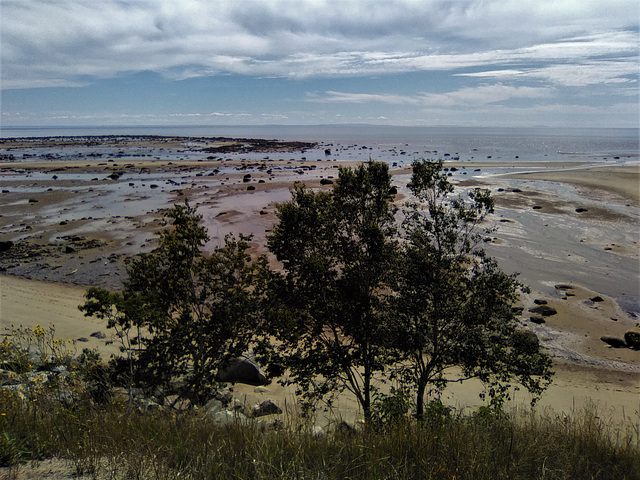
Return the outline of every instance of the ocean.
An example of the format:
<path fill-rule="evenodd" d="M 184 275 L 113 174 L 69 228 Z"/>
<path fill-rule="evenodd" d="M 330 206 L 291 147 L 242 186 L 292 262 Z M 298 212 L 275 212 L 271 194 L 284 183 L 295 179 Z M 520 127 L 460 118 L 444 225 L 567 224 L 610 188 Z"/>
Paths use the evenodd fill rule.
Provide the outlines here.
<path fill-rule="evenodd" d="M 409 127 L 362 125 L 320 125 L 308 126 L 264 125 L 260 126 L 109 126 L 45 127 L 0 127 L 0 138 L 76 136 L 129 135 L 147 135 L 201 137 L 258 138 L 317 142 L 323 147 L 348 150 L 349 154 L 340 155 L 339 160 L 365 160 L 369 158 L 390 161 L 399 159 L 457 157 L 462 161 L 469 160 L 550 161 L 585 160 L 593 162 L 623 163 L 629 159 L 637 160 L 640 150 L 638 129 L 549 128 L 543 127 L 529 128 L 441 127 Z"/>

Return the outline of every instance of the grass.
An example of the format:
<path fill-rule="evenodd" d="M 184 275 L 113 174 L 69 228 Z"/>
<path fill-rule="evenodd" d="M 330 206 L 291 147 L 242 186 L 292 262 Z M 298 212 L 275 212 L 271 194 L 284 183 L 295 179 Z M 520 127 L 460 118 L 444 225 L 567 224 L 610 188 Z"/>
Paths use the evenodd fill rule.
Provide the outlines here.
<path fill-rule="evenodd" d="M 389 479 L 640 479 L 640 445 L 638 427 L 619 428 L 600 419 L 593 408 L 572 416 L 525 413 L 509 415 L 482 410 L 472 415 L 437 415 L 422 423 L 404 419 L 383 427 L 364 430 L 336 429 L 328 434 L 316 435 L 299 419 L 286 417 L 274 427 L 258 423 L 247 425 L 236 423 L 221 425 L 212 423 L 202 411 L 179 412 L 159 411 L 142 413 L 126 405 L 115 403 L 101 406 L 82 400 L 68 406 L 52 401 L 23 401 L 3 390 L 0 394 L 0 462 L 7 467 L 29 460 L 55 457 L 66 459 L 77 473 L 99 478 L 164 479 L 182 478 L 195 479 L 227 478 L 280 479 Z"/>

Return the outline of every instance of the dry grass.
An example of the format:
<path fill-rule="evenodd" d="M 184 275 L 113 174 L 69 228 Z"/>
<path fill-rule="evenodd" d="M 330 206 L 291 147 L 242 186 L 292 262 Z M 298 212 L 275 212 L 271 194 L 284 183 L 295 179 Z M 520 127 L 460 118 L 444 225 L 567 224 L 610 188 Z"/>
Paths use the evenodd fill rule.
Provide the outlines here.
<path fill-rule="evenodd" d="M 437 413 L 421 424 L 407 418 L 383 428 L 354 431 L 344 428 L 316 436 L 299 418 L 287 418 L 275 426 L 262 423 L 217 425 L 200 412 L 140 412 L 116 403 L 100 407 L 82 400 L 67 408 L 54 402 L 23 402 L 4 393 L 0 397 L 0 459 L 6 467 L 31 459 L 64 458 L 74 466 L 75 474 L 86 478 L 193 479 L 229 478 L 277 479 L 285 478 L 368 479 L 380 478 L 475 479 L 640 479 L 640 460 L 639 419 L 623 428 L 603 421 L 592 408 L 571 416 L 554 416 L 550 414 L 502 414 L 483 409 L 472 415 Z"/>

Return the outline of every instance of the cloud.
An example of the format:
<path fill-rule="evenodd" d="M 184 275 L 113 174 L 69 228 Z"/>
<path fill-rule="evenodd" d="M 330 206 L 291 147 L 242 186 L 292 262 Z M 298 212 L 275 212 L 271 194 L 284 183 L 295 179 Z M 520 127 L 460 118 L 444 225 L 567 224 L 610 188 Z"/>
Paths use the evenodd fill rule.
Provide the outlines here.
<path fill-rule="evenodd" d="M 549 62 L 563 62 L 588 68 L 607 66 L 596 61 L 602 56 L 617 57 L 625 72 L 637 63 L 637 19 L 627 13 L 638 9 L 634 1 L 620 0 L 615 2 L 558 0 L 549 3 L 514 0 L 424 0 L 402 0 L 347 2 L 284 0 L 263 1 L 207 0 L 101 0 L 2 0 L 2 89 L 50 86 L 77 86 L 93 78 L 105 78 L 138 71 L 155 71 L 177 79 L 232 73 L 246 75 L 298 78 L 367 75 L 421 71 L 456 70 L 475 67 L 496 68 L 503 71 L 518 70 L 522 64 L 535 64 L 527 73 L 543 72 Z M 612 81 L 601 74 L 592 76 L 591 81 Z M 547 78 L 553 80 L 554 72 L 549 69 Z"/>
<path fill-rule="evenodd" d="M 414 95 L 351 93 L 332 91 L 327 91 L 324 96 L 309 93 L 306 100 L 321 103 L 349 103 L 353 104 L 378 103 L 395 105 L 436 106 L 457 106 L 470 107 L 498 103 L 514 99 L 531 99 L 546 98 L 552 95 L 552 90 L 544 87 L 517 87 L 499 84 L 465 88 L 454 91 L 437 94 L 425 93 Z"/>

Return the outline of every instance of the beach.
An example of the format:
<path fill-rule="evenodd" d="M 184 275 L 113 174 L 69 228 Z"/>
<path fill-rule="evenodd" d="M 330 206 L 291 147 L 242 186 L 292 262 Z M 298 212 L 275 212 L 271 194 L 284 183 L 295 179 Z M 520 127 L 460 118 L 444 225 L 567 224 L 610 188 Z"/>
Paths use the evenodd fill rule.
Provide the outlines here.
<path fill-rule="evenodd" d="M 265 253 L 265 236 L 275 223 L 275 204 L 288 200 L 292 183 L 299 180 L 311 187 L 329 189 L 340 167 L 358 163 L 347 147 L 336 162 L 334 145 L 282 145 L 280 149 L 263 145 L 255 151 L 246 150 L 247 141 L 211 140 L 190 141 L 155 138 L 132 143 L 112 138 L 110 145 L 52 141 L 47 145 L 4 140 L 0 168 L 2 210 L 0 220 L 0 326 L 55 324 L 56 336 L 76 340 L 76 348 L 96 348 L 106 357 L 117 352 L 117 346 L 90 335 L 99 332 L 112 335 L 99 320 L 84 317 L 78 308 L 89 285 L 118 289 L 126 275 L 125 258 L 153 249 L 156 232 L 162 228 L 162 214 L 174 204 L 186 201 L 197 207 L 211 238 L 205 249 L 212 250 L 228 233 L 253 235 L 251 253 Z M 592 403 L 613 419 L 638 419 L 640 404 L 640 350 L 613 348 L 600 339 L 604 336 L 622 337 L 627 330 L 640 330 L 640 235 L 638 228 L 640 201 L 640 167 L 637 158 L 609 165 L 596 165 L 581 158 L 560 162 L 495 160 L 489 163 L 445 158 L 447 171 L 461 188 L 490 188 L 497 202 L 491 225 L 496 227 L 484 246 L 507 273 L 520 272 L 520 280 L 533 290 L 521 298 L 520 325 L 536 333 L 544 350 L 553 357 L 556 371 L 554 382 L 537 407 L 565 413 Z M 454 386 L 445 393 L 446 402 L 459 407 L 479 406 L 478 385 Z M 256 392 L 253 387 L 237 386 L 236 392 L 252 402 L 265 396 L 292 399 L 292 392 L 273 383 L 264 391 Z M 406 199 L 407 161 L 392 167 L 393 183 L 399 187 L 398 203 Z M 558 312 L 541 322 L 532 320 L 535 301 L 544 301 Z M 355 409 L 354 401 L 345 396 L 338 405 L 346 412 Z M 528 404 L 526 391 L 516 392 L 517 402 Z M 77 147 L 71 161 L 67 151 Z"/>

